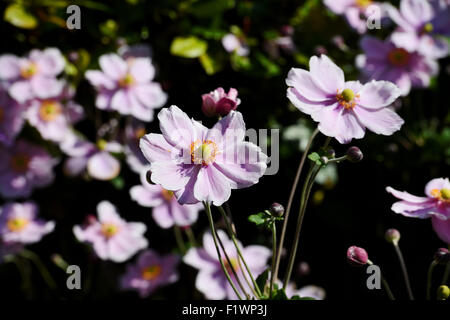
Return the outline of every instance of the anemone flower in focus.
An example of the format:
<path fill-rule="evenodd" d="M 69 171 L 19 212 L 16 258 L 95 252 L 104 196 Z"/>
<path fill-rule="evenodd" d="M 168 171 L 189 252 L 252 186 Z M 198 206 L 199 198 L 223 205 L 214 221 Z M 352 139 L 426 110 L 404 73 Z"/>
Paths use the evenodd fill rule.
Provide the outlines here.
<path fill-rule="evenodd" d="M 450 245 L 450 183 L 448 178 L 437 178 L 428 182 L 425 188 L 426 197 L 421 197 L 415 196 L 406 192 L 397 191 L 391 187 L 387 187 L 387 191 L 401 201 L 394 203 L 391 209 L 396 213 L 402 214 L 407 217 L 418 218 L 422 219 L 431 218 L 433 227 L 440 239 Z"/>
<path fill-rule="evenodd" d="M 207 299 L 217 300 L 226 299 L 238 299 L 226 277 L 221 266 L 211 233 L 205 233 L 203 237 L 203 248 L 191 248 L 186 254 L 183 259 L 185 263 L 199 270 L 197 276 L 195 285 L 198 290 L 204 294 Z M 271 255 L 271 251 L 267 248 L 257 245 L 253 245 L 245 247 L 238 243 L 244 258 L 251 272 L 255 278 L 266 269 L 268 260 Z M 221 255 L 224 263 L 233 281 L 237 287 L 237 282 L 231 268 L 234 269 L 242 284 L 246 287 L 246 291 L 251 292 L 246 283 L 244 276 L 243 264 L 239 259 L 236 248 L 233 243 L 221 229 L 217 233 L 223 244 L 224 248 L 230 258 L 231 266 L 221 250 Z"/>
<path fill-rule="evenodd" d="M 140 140 L 140 147 L 144 155 L 150 163 L 151 177 L 152 182 L 159 184 L 165 189 L 172 191 L 181 204 L 192 204 L 204 201 L 213 202 L 214 205 L 219 206 L 229 199 L 232 189 L 245 188 L 257 183 L 267 168 L 267 156 L 253 143 L 244 141 L 245 131 L 245 125 L 241 113 L 233 111 L 215 124 L 213 128 L 208 129 L 199 122 L 191 119 L 176 106 L 161 110 L 158 117 L 162 134 L 147 134 Z"/>
<path fill-rule="evenodd" d="M 139 251 L 147 247 L 148 243 L 144 236 L 146 229 L 145 224 L 137 222 L 127 222 L 120 217 L 115 207 L 109 201 L 102 201 L 97 205 L 98 220 L 92 219 L 88 225 L 83 227 L 78 226 L 74 226 L 73 231 L 77 239 L 82 242 L 86 242 L 92 245 L 97 256 L 103 260 L 110 260 L 116 262 L 124 262 L 130 258 Z"/>
<path fill-rule="evenodd" d="M 121 288 L 124 290 L 134 290 L 138 292 L 141 298 L 147 297 L 159 287 L 173 283 L 178 280 L 178 275 L 176 268 L 179 262 L 179 256 L 172 254 L 161 256 L 153 250 L 149 249 L 142 252 L 137 259 L 137 263 L 128 265 L 126 273 L 121 277 L 120 282 Z"/>
<path fill-rule="evenodd" d="M 318 128 L 324 135 L 335 138 L 341 143 L 349 143 L 353 138 L 360 139 L 364 137 L 366 128 L 378 134 L 389 135 L 400 129 L 404 122 L 395 112 L 388 108 L 400 95 L 400 91 L 396 85 L 387 81 L 372 81 L 363 85 L 358 81 L 345 81 L 344 72 L 325 55 L 321 55 L 320 59 L 314 55 L 310 60 L 310 71 L 296 68 L 292 68 L 289 72 L 286 82 L 289 87 L 287 91 L 287 98 L 301 111 L 310 115 L 314 121 L 319 122 Z"/>

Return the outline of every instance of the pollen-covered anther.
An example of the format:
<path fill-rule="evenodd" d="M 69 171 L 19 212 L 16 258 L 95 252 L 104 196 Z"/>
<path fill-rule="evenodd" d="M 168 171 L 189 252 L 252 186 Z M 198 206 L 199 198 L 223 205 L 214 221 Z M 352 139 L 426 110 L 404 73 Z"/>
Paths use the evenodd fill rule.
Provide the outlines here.
<path fill-rule="evenodd" d="M 196 164 L 200 164 L 204 166 L 208 166 L 209 164 L 213 163 L 217 154 L 217 146 L 212 140 L 206 140 L 202 141 L 198 140 L 191 144 L 190 151 L 191 149 L 191 159 L 192 163 Z"/>
<path fill-rule="evenodd" d="M 336 97 L 340 105 L 347 109 L 347 110 L 352 109 L 356 106 L 356 99 L 359 99 L 359 94 L 355 94 L 353 90 L 346 88 L 348 89 L 344 89 L 341 93 L 337 93 Z"/>
<path fill-rule="evenodd" d="M 13 218 L 7 221 L 7 228 L 12 232 L 18 232 L 22 230 L 28 225 L 29 221 L 28 219 L 22 218 Z"/>
<path fill-rule="evenodd" d="M 101 227 L 101 232 L 106 238 L 110 238 L 117 234 L 119 230 L 119 227 L 116 225 L 112 223 L 103 223 Z"/>
<path fill-rule="evenodd" d="M 119 85 L 122 87 L 128 87 L 134 84 L 135 80 L 133 76 L 131 74 L 127 73 L 123 78 L 119 80 Z"/>
<path fill-rule="evenodd" d="M 42 102 L 40 107 L 39 110 L 39 117 L 44 121 L 49 122 L 55 120 L 62 112 L 62 108 L 59 102 L 55 101 L 47 100 Z"/>

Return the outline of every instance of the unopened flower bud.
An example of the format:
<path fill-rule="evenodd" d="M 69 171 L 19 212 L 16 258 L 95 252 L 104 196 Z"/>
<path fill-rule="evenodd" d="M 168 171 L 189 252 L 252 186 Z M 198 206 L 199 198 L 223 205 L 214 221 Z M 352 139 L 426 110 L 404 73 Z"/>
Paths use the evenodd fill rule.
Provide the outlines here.
<path fill-rule="evenodd" d="M 320 160 L 324 165 L 328 163 L 329 160 L 328 157 L 324 156 L 323 155 L 320 159 Z"/>
<path fill-rule="evenodd" d="M 326 150 L 326 156 L 331 159 L 335 157 L 336 154 L 334 149 L 332 147 L 328 147 Z"/>
<path fill-rule="evenodd" d="M 281 204 L 277 203 L 273 203 L 270 207 L 270 209 L 269 210 L 272 215 L 278 217 L 282 217 L 284 214 L 284 208 Z"/>
<path fill-rule="evenodd" d="M 450 253 L 448 249 L 444 248 L 439 248 L 436 252 L 434 256 L 434 261 L 439 264 L 447 264 L 449 261 L 450 263 Z"/>
<path fill-rule="evenodd" d="M 396 229 L 390 228 L 392 229 L 388 229 L 385 233 L 385 237 L 386 241 L 395 245 L 397 245 L 399 240 L 401 236 L 399 231 Z"/>
<path fill-rule="evenodd" d="M 449 287 L 445 285 L 441 285 L 437 290 L 437 300 L 446 300 L 450 295 L 450 289 Z"/>
<path fill-rule="evenodd" d="M 365 249 L 356 246 L 352 246 L 348 248 L 347 253 L 347 260 L 351 266 L 363 266 L 367 264 L 368 262 L 368 255 Z"/>
<path fill-rule="evenodd" d="M 233 110 L 235 110 L 240 103 L 240 99 L 237 97 L 238 93 L 236 89 L 230 88 L 229 92 L 226 94 L 223 88 L 220 87 L 215 90 L 207 94 L 202 94 L 202 110 L 205 115 L 209 117 L 218 116 L 225 116 Z"/>
<path fill-rule="evenodd" d="M 359 148 L 355 146 L 351 146 L 347 151 L 347 160 L 349 160 L 351 162 L 356 163 L 362 161 L 363 157 L 363 154 Z"/>

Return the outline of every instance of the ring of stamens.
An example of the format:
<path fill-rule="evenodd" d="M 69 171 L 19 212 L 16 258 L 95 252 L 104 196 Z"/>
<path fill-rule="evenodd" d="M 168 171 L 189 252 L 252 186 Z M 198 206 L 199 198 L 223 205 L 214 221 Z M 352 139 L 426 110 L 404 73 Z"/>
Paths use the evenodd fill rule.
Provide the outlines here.
<path fill-rule="evenodd" d="M 159 265 L 152 265 L 142 269 L 141 273 L 142 279 L 147 280 L 145 281 L 150 281 L 155 279 L 161 274 L 162 270 L 161 266 Z"/>
<path fill-rule="evenodd" d="M 209 140 L 198 140 L 190 144 L 192 145 L 190 146 L 191 156 L 191 162 L 194 164 L 200 164 L 203 166 L 207 166 L 212 163 L 213 163 L 217 154 L 217 145 L 213 141 Z"/>
<path fill-rule="evenodd" d="M 47 100 L 42 102 L 40 107 L 39 108 L 39 116 L 42 120 L 46 122 L 50 122 L 56 119 L 62 112 L 62 108 L 59 102 L 50 100 Z"/>
<path fill-rule="evenodd" d="M 36 64 L 34 63 L 29 63 L 20 69 L 20 73 L 23 78 L 28 79 L 30 78 L 37 73 L 38 69 Z"/>
<path fill-rule="evenodd" d="M 431 192 L 432 197 L 433 197 L 441 201 L 443 201 L 450 202 L 450 189 L 448 188 L 445 188 L 441 189 L 432 189 Z"/>
<path fill-rule="evenodd" d="M 12 232 L 19 232 L 25 228 L 29 223 L 29 220 L 24 218 L 16 217 L 18 218 L 13 218 L 8 220 L 7 224 L 7 228 Z"/>
<path fill-rule="evenodd" d="M 110 238 L 117 234 L 119 230 L 119 227 L 116 225 L 112 223 L 103 223 L 101 227 L 101 232 L 103 235 L 104 236 L 109 239 Z"/>
<path fill-rule="evenodd" d="M 354 94 L 353 90 L 346 88 L 348 89 L 344 89 L 340 94 L 338 90 L 337 89 L 336 100 L 337 98 L 339 104 L 347 110 L 352 110 L 356 105 L 357 101 L 360 97 L 360 95 L 358 94 Z"/>

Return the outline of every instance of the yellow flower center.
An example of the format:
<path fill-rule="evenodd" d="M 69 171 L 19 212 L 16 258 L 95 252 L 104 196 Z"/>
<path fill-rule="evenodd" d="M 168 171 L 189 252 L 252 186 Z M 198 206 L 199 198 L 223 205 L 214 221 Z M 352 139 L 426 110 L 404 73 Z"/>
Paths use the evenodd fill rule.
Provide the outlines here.
<path fill-rule="evenodd" d="M 123 78 L 119 80 L 119 85 L 123 87 L 128 87 L 134 84 L 135 80 L 131 74 L 127 73 Z"/>
<path fill-rule="evenodd" d="M 143 137 L 146 133 L 145 128 L 140 128 L 135 131 L 135 135 L 136 139 L 139 139 Z"/>
<path fill-rule="evenodd" d="M 355 98 L 359 98 L 359 94 L 355 94 L 353 90 L 346 88 L 348 89 L 344 89 L 341 93 L 338 92 L 336 96 L 338 103 L 346 109 L 349 110 L 353 109 L 356 105 L 356 103 Z"/>
<path fill-rule="evenodd" d="M 433 197 L 438 199 L 442 201 L 450 201 L 450 189 L 448 188 L 445 188 L 441 189 L 433 189 L 431 190 L 431 194 Z"/>
<path fill-rule="evenodd" d="M 51 100 L 47 100 L 42 102 L 40 107 L 39 110 L 39 115 L 40 117 L 43 121 L 50 122 L 56 119 L 62 112 L 62 108 L 59 102 Z"/>
<path fill-rule="evenodd" d="M 405 49 L 401 48 L 395 48 L 388 53 L 388 58 L 389 62 L 395 66 L 402 67 L 408 65 L 410 58 L 410 53 L 408 53 Z"/>
<path fill-rule="evenodd" d="M 430 23 L 426 23 L 423 27 L 422 32 L 425 33 L 431 33 L 434 29 L 434 28 L 433 24 L 429 22 Z"/>
<path fill-rule="evenodd" d="M 12 232 L 19 232 L 25 228 L 28 225 L 29 221 L 28 219 L 22 218 L 11 218 L 13 219 L 9 219 L 7 223 L 7 228 Z"/>
<path fill-rule="evenodd" d="M 38 69 L 36 64 L 34 63 L 28 63 L 27 65 L 21 68 L 20 73 L 23 78 L 28 79 L 30 78 L 37 73 Z"/>
<path fill-rule="evenodd" d="M 364 9 L 369 6 L 372 2 L 372 0 L 356 0 L 355 2 L 357 6 L 363 9 Z"/>
<path fill-rule="evenodd" d="M 10 158 L 10 163 L 12 170 L 18 173 L 22 173 L 27 171 L 31 158 L 28 154 L 22 153 L 18 153 L 14 155 Z"/>
<path fill-rule="evenodd" d="M 196 164 L 200 164 L 204 166 L 208 166 L 210 164 L 214 161 L 217 154 L 217 147 L 215 143 L 209 140 L 202 141 L 198 140 L 191 144 L 191 159 L 192 163 Z"/>
<path fill-rule="evenodd" d="M 117 234 L 119 230 L 119 227 L 112 223 L 103 223 L 101 227 L 101 232 L 106 238 L 110 238 Z"/>
<path fill-rule="evenodd" d="M 163 198 L 167 201 L 171 201 L 173 197 L 174 192 L 169 190 L 163 189 L 161 193 Z"/>
<path fill-rule="evenodd" d="M 162 271 L 162 269 L 160 265 L 152 265 L 143 269 L 141 274 L 142 278 L 143 279 L 149 281 L 156 279 L 161 273 Z"/>
<path fill-rule="evenodd" d="M 97 146 L 99 150 L 105 150 L 108 144 L 108 142 L 107 141 L 103 139 L 99 139 L 97 142 Z"/>

